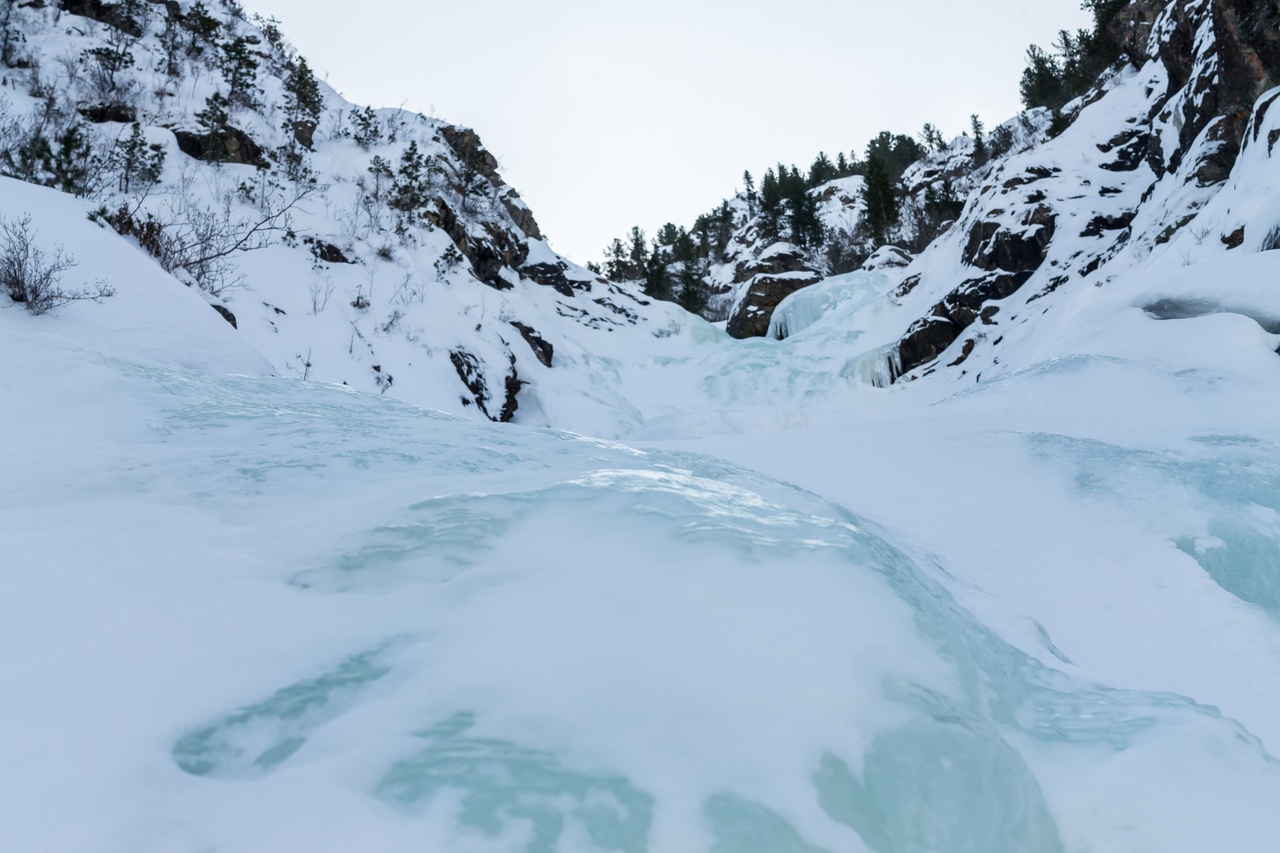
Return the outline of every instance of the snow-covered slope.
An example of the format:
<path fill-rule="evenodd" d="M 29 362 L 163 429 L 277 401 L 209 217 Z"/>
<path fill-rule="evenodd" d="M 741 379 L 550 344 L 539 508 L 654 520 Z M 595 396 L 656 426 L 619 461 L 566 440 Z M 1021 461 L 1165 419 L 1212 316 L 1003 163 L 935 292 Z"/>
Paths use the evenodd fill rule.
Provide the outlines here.
<path fill-rule="evenodd" d="M 679 309 L 652 305 L 631 288 L 606 282 L 552 252 L 520 197 L 496 172 L 496 161 L 473 131 L 400 110 L 372 110 L 351 105 L 314 78 L 271 22 L 249 21 L 236 3 L 124 3 L 6 4 L 6 33 L 14 36 L 0 96 L 0 172 L 73 191 L 87 200 L 77 220 L 90 212 L 156 256 L 156 261 L 233 318 L 241 339 L 264 356 L 278 373 L 342 383 L 474 418 L 618 433 L 639 423 L 591 359 L 598 339 L 619 333 L 644 342 Z M 0 194 L 0 214 L 15 220 L 26 210 L 21 197 Z M 159 158 L 159 170 L 148 178 L 146 166 Z M 142 136 L 131 149 L 135 126 Z"/>
<path fill-rule="evenodd" d="M 96 354 L 29 324 L 7 324 L 0 351 L 7 365 L 40 353 L 41 369 L 10 371 L 0 435 L 6 571 L 0 575 L 0 720 L 4 849 L 132 851 L 224 850 L 751 851 L 1269 851 L 1279 827 L 1276 702 L 1280 702 L 1280 602 L 1274 585 L 1279 433 L 1270 400 L 1280 369 L 1252 320 L 1227 316 L 1158 321 L 1135 307 L 1097 337 L 1094 355 L 1056 358 L 927 408 L 911 393 L 876 394 L 828 425 L 689 440 L 710 421 L 685 419 L 679 445 L 647 450 L 512 426 L 469 423 L 369 393 L 291 378 L 231 377 Z M 1269 264 L 1242 264 L 1232 275 L 1268 275 Z M 735 414 L 725 410 L 710 432 L 725 433 Z"/>
<path fill-rule="evenodd" d="M 915 379 L 936 372 L 967 381 L 1024 366 L 1037 357 L 1040 341 L 1071 332 L 1077 311 L 1095 301 L 1111 301 L 1108 291 L 1139 271 L 1147 275 L 1205 263 L 1219 265 L 1232 256 L 1280 246 L 1280 171 L 1274 158 L 1280 115 L 1269 109 L 1280 92 L 1280 56 L 1274 26 L 1275 10 L 1250 3 L 1186 1 L 1166 4 L 1136 2 L 1123 12 L 1112 29 L 1131 46 L 1136 63 L 1107 76 L 1095 91 L 1071 106 L 1073 122 L 1061 135 L 990 165 L 959 221 L 908 270 L 900 301 L 906 321 L 894 357 L 895 370 Z"/>
<path fill-rule="evenodd" d="M 28 316 L 14 303 L 0 310 L 0 327 L 9 335 L 34 331 L 83 346 L 96 352 L 154 364 L 217 373 L 271 375 L 273 367 L 191 289 L 162 271 L 141 250 L 87 219 L 84 204 L 55 190 L 0 177 L 0 215 L 14 222 L 29 216 L 28 231 L 38 249 L 51 258 L 61 247 L 75 266 L 63 275 L 62 289 L 74 292 L 99 281 L 109 284 L 116 294 L 97 303 L 81 300 L 39 317 Z M 36 346 L 28 359 L 11 352 L 17 362 L 37 366 Z"/>

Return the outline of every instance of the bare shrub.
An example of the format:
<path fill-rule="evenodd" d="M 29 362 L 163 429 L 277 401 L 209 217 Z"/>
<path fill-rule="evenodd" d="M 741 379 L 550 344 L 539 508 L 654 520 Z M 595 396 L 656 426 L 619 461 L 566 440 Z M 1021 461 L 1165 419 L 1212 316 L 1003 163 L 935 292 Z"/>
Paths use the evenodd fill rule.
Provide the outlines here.
<path fill-rule="evenodd" d="M 316 315 L 324 311 L 334 291 L 334 284 L 327 278 L 323 281 L 312 281 L 308 286 L 311 304 L 311 314 Z"/>
<path fill-rule="evenodd" d="M 171 274 L 184 274 L 187 281 L 215 298 L 225 298 L 244 285 L 243 277 L 236 275 L 232 257 L 240 253 L 265 248 L 291 233 L 290 214 L 314 189 L 304 186 L 285 198 L 271 197 L 260 205 L 259 215 L 247 219 L 235 217 L 229 197 L 225 197 L 221 206 L 208 208 L 191 204 L 178 209 L 170 207 L 158 214 L 148 212 L 142 217 L 125 207 L 103 218 L 119 233 L 133 237 Z"/>
<path fill-rule="evenodd" d="M 1261 245 L 1258 251 L 1270 251 L 1280 249 L 1280 224 L 1271 228 L 1271 229 L 1263 240 Z"/>
<path fill-rule="evenodd" d="M 77 262 L 60 247 L 56 248 L 52 256 L 47 256 L 35 243 L 35 235 L 30 228 L 30 216 L 13 221 L 0 217 L 0 285 L 13 301 L 22 304 L 30 314 L 38 316 L 58 307 L 77 301 L 88 300 L 98 302 L 115 294 L 115 290 L 100 280 L 77 290 L 64 289 L 61 285 L 62 274 L 77 266 Z"/>

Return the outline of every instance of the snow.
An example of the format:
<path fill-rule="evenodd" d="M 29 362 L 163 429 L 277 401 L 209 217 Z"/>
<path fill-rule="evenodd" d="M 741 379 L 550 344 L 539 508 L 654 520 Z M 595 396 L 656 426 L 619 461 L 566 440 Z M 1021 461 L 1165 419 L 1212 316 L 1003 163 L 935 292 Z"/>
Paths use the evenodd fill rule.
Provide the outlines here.
<path fill-rule="evenodd" d="M 1100 168 L 1115 127 L 1148 110 L 1163 68 L 1118 74 L 1060 138 L 1035 147 L 1035 123 L 988 175 L 995 187 L 1035 166 L 1061 169 L 1037 182 L 1061 215 L 1047 266 L 973 334 L 969 361 L 892 384 L 897 338 L 955 286 L 968 225 L 985 217 L 1018 226 L 1015 196 L 976 191 L 961 222 L 904 270 L 855 271 L 800 290 L 776 308 L 769 338 L 733 341 L 718 326 L 594 278 L 531 238 L 527 263 L 563 269 L 573 296 L 515 275 L 509 290 L 434 265 L 451 243 L 441 228 L 380 248 L 355 239 L 359 264 L 319 263 L 304 246 L 273 245 L 242 258 L 237 330 L 136 246 L 89 220 L 92 203 L 0 178 L 0 216 L 29 216 L 43 250 L 62 245 L 80 260 L 63 284 L 104 280 L 117 295 L 32 318 L 17 304 L 0 304 L 0 362 L 6 365 L 0 421 L 0 685 L 0 849 L 146 853 L 386 850 L 972 853 L 1270 853 L 1280 832 L 1280 430 L 1273 393 L 1280 380 L 1280 251 L 1256 252 L 1279 213 L 1271 151 L 1255 140 L 1222 187 Z M 448 355 L 461 347 L 488 366 L 520 364 L 520 422 L 494 425 L 461 400 Z M 1134 238 L 1087 275 L 1081 259 L 1112 251 L 1079 231 L 1094 217 L 1135 208 Z M 358 175 L 370 154 L 325 138 L 316 158 L 332 175 Z M 297 216 L 312 232 L 355 197 L 346 178 Z M 551 368 L 534 360 L 513 322 L 527 323 L 555 344 Z M 1162 244 L 1154 237 L 1194 206 L 1198 218 Z M 1280 120 L 1275 110 L 1250 133 L 1263 141 Z M 1232 251 L 1218 238 L 1243 225 L 1246 239 Z"/>
<path fill-rule="evenodd" d="M 41 369 L 10 372 L 0 439 L 8 571 L 0 582 L 0 676 L 10 686 L 0 794 L 11 807 L 0 840 L 7 849 L 291 851 L 295 849 L 614 850 L 1266 850 L 1277 829 L 1279 652 L 1273 557 L 1279 517 L 1276 427 L 1267 392 L 1280 377 L 1275 337 L 1242 313 L 1274 311 L 1267 287 L 1280 262 L 1271 253 L 1116 285 L 1075 310 L 1071 334 L 1045 338 L 1039 363 L 939 400 L 928 385 L 884 390 L 844 379 L 834 365 L 857 347 L 856 318 L 893 307 L 885 278 L 860 272 L 823 284 L 780 310 L 799 327 L 786 341 L 730 341 L 692 317 L 664 342 L 686 357 L 619 368 L 619 379 L 643 401 L 642 375 L 669 392 L 705 395 L 622 444 L 549 431 L 470 423 L 380 396 L 298 378 L 227 375 L 216 357 L 198 367 L 94 348 L 93 324 L 115 322 L 108 305 L 77 305 L 38 321 L 8 308 L 0 348 L 11 365 L 40 352 Z M 1146 309 L 1155 301 L 1199 299 L 1216 279 L 1233 280 L 1234 312 L 1161 320 Z M 136 321 L 164 341 L 170 316 L 160 302 Z M 52 216 L 64 199 L 32 190 Z M 684 388 L 668 380 L 702 369 L 704 378 Z"/>
<path fill-rule="evenodd" d="M 108 283 L 117 293 L 99 304 L 76 302 L 42 318 L 27 318 L 14 306 L 0 311 L 0 327 L 9 332 L 33 327 L 66 336 L 95 351 L 127 359 L 212 372 L 263 375 L 273 373 L 271 365 L 190 289 L 172 278 L 140 250 L 87 219 L 90 206 L 55 191 L 0 176 L 0 215 L 12 224 L 30 216 L 29 230 L 35 247 L 49 258 L 61 247 L 77 265 L 63 276 L 62 287 L 73 292 L 98 280 Z"/>

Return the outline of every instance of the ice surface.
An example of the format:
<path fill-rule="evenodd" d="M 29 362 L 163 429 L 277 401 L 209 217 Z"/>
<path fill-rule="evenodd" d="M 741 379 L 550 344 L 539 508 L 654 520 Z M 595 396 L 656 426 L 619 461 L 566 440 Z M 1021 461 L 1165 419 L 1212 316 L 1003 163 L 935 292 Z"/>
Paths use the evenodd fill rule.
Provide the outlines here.
<path fill-rule="evenodd" d="M 795 292 L 781 302 L 773 313 L 767 337 L 779 340 L 799 334 L 825 318 L 829 326 L 847 326 L 841 320 L 879 299 L 883 299 L 888 288 L 888 281 L 881 275 L 856 272 L 830 278 Z M 837 312 L 844 317 L 833 317 Z"/>
<path fill-rule="evenodd" d="M 1096 441 L 1037 434 L 1029 438 L 1038 453 L 1074 461 L 1076 482 L 1082 491 L 1123 500 L 1138 500 L 1140 490 L 1148 493 L 1172 490 L 1185 493 L 1184 500 L 1200 507 L 1204 527 L 1171 537 L 1180 550 L 1195 559 L 1215 582 L 1241 600 L 1261 606 L 1280 618 L 1280 470 L 1275 464 L 1276 449 L 1251 436 L 1195 436 L 1201 449 L 1177 455 L 1125 448 Z"/>
<path fill-rule="evenodd" d="M 706 455 L 634 448 L 570 435 L 469 424 L 383 398 L 298 380 L 223 377 L 99 356 L 43 343 L 60 380 L 51 388 L 32 375 L 16 377 L 13 397 L 51 421 L 5 462 L 27 488 L 4 493 L 14 564 L 44 567 L 4 579 L 4 649 L 44 649 L 37 657 L 4 655 L 5 676 L 19 698 L 0 711 L 0 724 L 33 735 L 5 760 L 22 778 L 3 787 L 15 817 L 3 830 L 4 846 L 28 850 L 51 838 L 66 849 L 173 850 L 418 849 L 544 851 L 681 850 L 915 853 L 1077 850 L 1083 837 L 1115 841 L 1125 832 L 1087 826 L 1092 802 L 1078 792 L 1125 760 L 1149 776 L 1166 756 L 1195 756 L 1172 775 L 1174 786 L 1207 777 L 1247 804 L 1280 794 L 1280 770 L 1255 735 L 1214 708 L 1174 692 L 1103 685 L 1062 664 L 1069 647 L 1047 664 L 980 620 L 958 597 L 954 576 L 913 542 L 816 494 Z M 1047 466 L 1072 466 L 1080 500 L 1099 500 L 1163 477 L 1228 520 L 1243 506 L 1273 507 L 1277 480 L 1258 438 L 1206 432 L 1186 459 L 1040 432 L 1024 440 Z M 1239 566 L 1265 541 L 1267 515 L 1254 518 L 1247 541 L 1226 527 L 1184 530 L 1191 548 L 1224 547 Z M 68 492 L 78 496 L 66 522 L 76 534 L 48 541 L 45 508 Z M 1148 794 L 1105 787 L 1119 815 L 1143 815 Z M 51 404 L 69 383 L 79 389 L 76 422 L 59 424 Z M 1082 376 L 1080 369 L 1028 375 L 993 387 Z M 70 789 L 62 778 L 69 761 L 90 769 Z M 129 413 L 94 439 L 95 425 L 116 410 Z M 95 704 L 71 698 L 109 684 Z M 1055 646 L 1041 622 L 1035 644 Z"/>

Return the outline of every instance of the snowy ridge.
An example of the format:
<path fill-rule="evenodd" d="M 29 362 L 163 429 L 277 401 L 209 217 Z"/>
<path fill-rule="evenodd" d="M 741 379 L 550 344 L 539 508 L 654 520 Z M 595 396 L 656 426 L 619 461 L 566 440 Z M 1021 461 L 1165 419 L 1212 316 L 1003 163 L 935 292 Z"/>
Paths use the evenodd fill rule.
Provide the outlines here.
<path fill-rule="evenodd" d="M 563 423 L 595 402 L 599 429 L 618 431 L 627 423 L 626 403 L 607 389 L 608 379 L 586 366 L 596 338 L 616 331 L 645 338 L 671 315 L 625 286 L 608 283 L 552 252 L 517 192 L 500 179 L 495 161 L 472 131 L 406 111 L 359 109 L 317 81 L 318 113 L 294 120 L 288 87 L 301 62 L 273 25 L 248 21 L 236 4 L 144 3 L 19 5 L 9 12 L 20 40 L 0 93 L 0 145 L 11 153 L 10 174 L 50 184 L 62 178 L 21 159 L 37 137 L 79 158 L 87 174 L 73 188 L 115 228 L 144 242 L 152 222 L 181 238 L 192 238 L 192 221 L 226 241 L 254 231 L 241 251 L 220 258 L 213 272 L 168 260 L 167 267 L 232 315 L 241 335 L 283 374 L 342 383 L 464 415 L 532 424 Z M 133 118 L 164 162 L 155 184 L 128 188 L 111 163 L 130 133 Z M 109 48 L 130 56 L 108 88 L 92 52 Z M 207 127 L 210 98 L 230 96 L 225 133 Z M 232 59 L 236 46 L 254 65 L 239 83 Z M 86 143 L 83 150 L 57 146 L 66 129 L 75 129 Z M 25 212 L 15 197 L 0 198 L 0 212 L 14 220 Z M 400 191 L 411 168 L 419 179 L 412 193 Z"/>
<path fill-rule="evenodd" d="M 1223 81 L 1221 63 L 1238 66 L 1239 19 L 1266 12 L 1222 10 L 1233 4 L 1169 3 L 1149 25 L 1153 3 L 1135 3 L 1116 24 L 1149 34 L 1137 64 L 1105 78 L 1094 92 L 1067 108 L 1072 123 L 1061 135 L 993 163 L 983 171 L 960 220 L 910 268 L 900 301 L 911 324 L 899 331 L 898 357 L 909 380 L 941 371 L 953 379 L 988 375 L 1028 364 L 1015 342 L 1052 335 L 1050 329 L 1071 321 L 1071 309 L 1064 318 L 1058 305 L 1082 305 L 1097 297 L 1089 294 L 1141 268 L 1145 271 L 1220 261 L 1224 252 L 1246 253 L 1274 247 L 1267 236 L 1280 222 L 1273 155 L 1276 116 L 1269 114 L 1280 67 L 1251 65 Z M 1268 55 L 1265 30 L 1250 49 Z"/>

